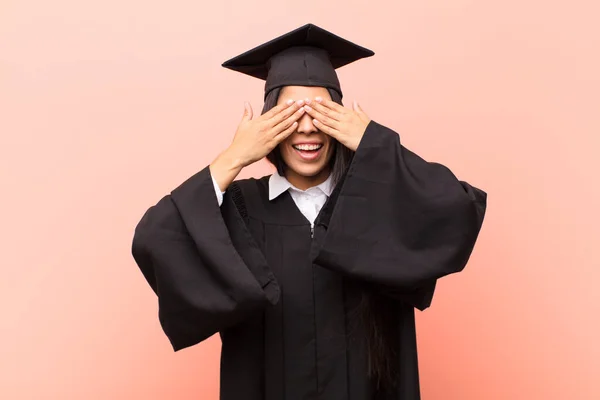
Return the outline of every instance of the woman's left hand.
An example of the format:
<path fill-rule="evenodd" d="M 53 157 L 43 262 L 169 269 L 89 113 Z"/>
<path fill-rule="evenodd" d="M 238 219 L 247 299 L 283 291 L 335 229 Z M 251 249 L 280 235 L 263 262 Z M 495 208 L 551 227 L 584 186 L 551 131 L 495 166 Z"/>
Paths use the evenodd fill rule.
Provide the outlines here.
<path fill-rule="evenodd" d="M 352 110 L 336 103 L 335 102 L 318 97 L 313 101 L 306 99 L 304 109 L 312 118 L 316 128 L 335 139 L 351 150 L 356 151 L 367 127 L 370 122 L 369 118 L 360 107 L 356 101 L 354 101 Z"/>

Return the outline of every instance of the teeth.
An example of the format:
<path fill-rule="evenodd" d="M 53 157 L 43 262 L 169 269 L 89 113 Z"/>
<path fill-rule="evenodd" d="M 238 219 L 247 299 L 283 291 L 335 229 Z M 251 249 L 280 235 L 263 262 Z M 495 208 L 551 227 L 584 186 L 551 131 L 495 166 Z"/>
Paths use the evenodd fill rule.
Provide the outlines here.
<path fill-rule="evenodd" d="M 322 146 L 322 144 L 301 144 L 299 145 L 294 145 L 293 147 L 299 150 L 309 151 L 316 150 L 320 149 Z"/>

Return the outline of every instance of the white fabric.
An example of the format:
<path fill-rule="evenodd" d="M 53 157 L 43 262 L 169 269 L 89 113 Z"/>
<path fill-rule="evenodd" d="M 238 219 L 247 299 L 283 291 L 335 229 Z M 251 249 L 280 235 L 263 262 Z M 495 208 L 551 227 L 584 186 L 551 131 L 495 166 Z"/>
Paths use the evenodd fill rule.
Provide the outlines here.
<path fill-rule="evenodd" d="M 269 201 L 273 200 L 288 190 L 291 196 L 298 208 L 311 224 L 312 227 L 318 214 L 330 195 L 333 189 L 331 183 L 331 176 L 324 182 L 316 186 L 303 191 L 295 187 L 284 177 L 275 172 L 269 179 Z"/>
<path fill-rule="evenodd" d="M 322 183 L 316 186 L 303 191 L 295 187 L 284 177 L 275 172 L 269 179 L 269 200 L 271 201 L 287 191 L 289 191 L 292 198 L 298 208 L 307 219 L 312 227 L 318 214 L 330 195 L 333 189 L 331 182 L 331 177 Z M 213 177 L 213 183 L 218 203 L 220 207 L 223 200 L 223 194 Z"/>
<path fill-rule="evenodd" d="M 222 205 L 224 192 L 222 192 L 215 179 L 211 176 L 218 203 L 219 207 Z"/>

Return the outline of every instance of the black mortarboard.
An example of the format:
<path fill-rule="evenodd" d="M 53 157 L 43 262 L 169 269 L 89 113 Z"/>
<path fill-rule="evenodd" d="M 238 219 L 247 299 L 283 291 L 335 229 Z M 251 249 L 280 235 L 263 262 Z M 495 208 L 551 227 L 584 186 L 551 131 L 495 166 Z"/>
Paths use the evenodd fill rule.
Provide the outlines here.
<path fill-rule="evenodd" d="M 265 98 L 270 91 L 278 87 L 294 85 L 299 86 L 318 86 L 336 90 L 342 96 L 340 84 L 335 69 L 339 68 L 362 58 L 373 56 L 374 52 L 351 42 L 312 24 L 307 24 L 231 59 L 222 64 L 222 66 L 266 81 L 265 86 Z"/>

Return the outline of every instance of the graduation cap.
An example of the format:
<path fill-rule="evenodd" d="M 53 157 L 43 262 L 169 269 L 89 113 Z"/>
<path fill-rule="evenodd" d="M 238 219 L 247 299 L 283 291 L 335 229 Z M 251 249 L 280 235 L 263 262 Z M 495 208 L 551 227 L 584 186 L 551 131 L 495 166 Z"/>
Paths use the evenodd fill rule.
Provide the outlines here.
<path fill-rule="evenodd" d="M 248 51 L 223 63 L 223 67 L 255 77 L 266 81 L 265 86 L 265 98 L 273 89 L 285 86 L 318 86 L 335 90 L 342 96 L 341 87 L 335 70 L 343 66 L 363 58 L 373 56 L 374 52 L 351 42 L 312 24 L 307 24 Z"/>

